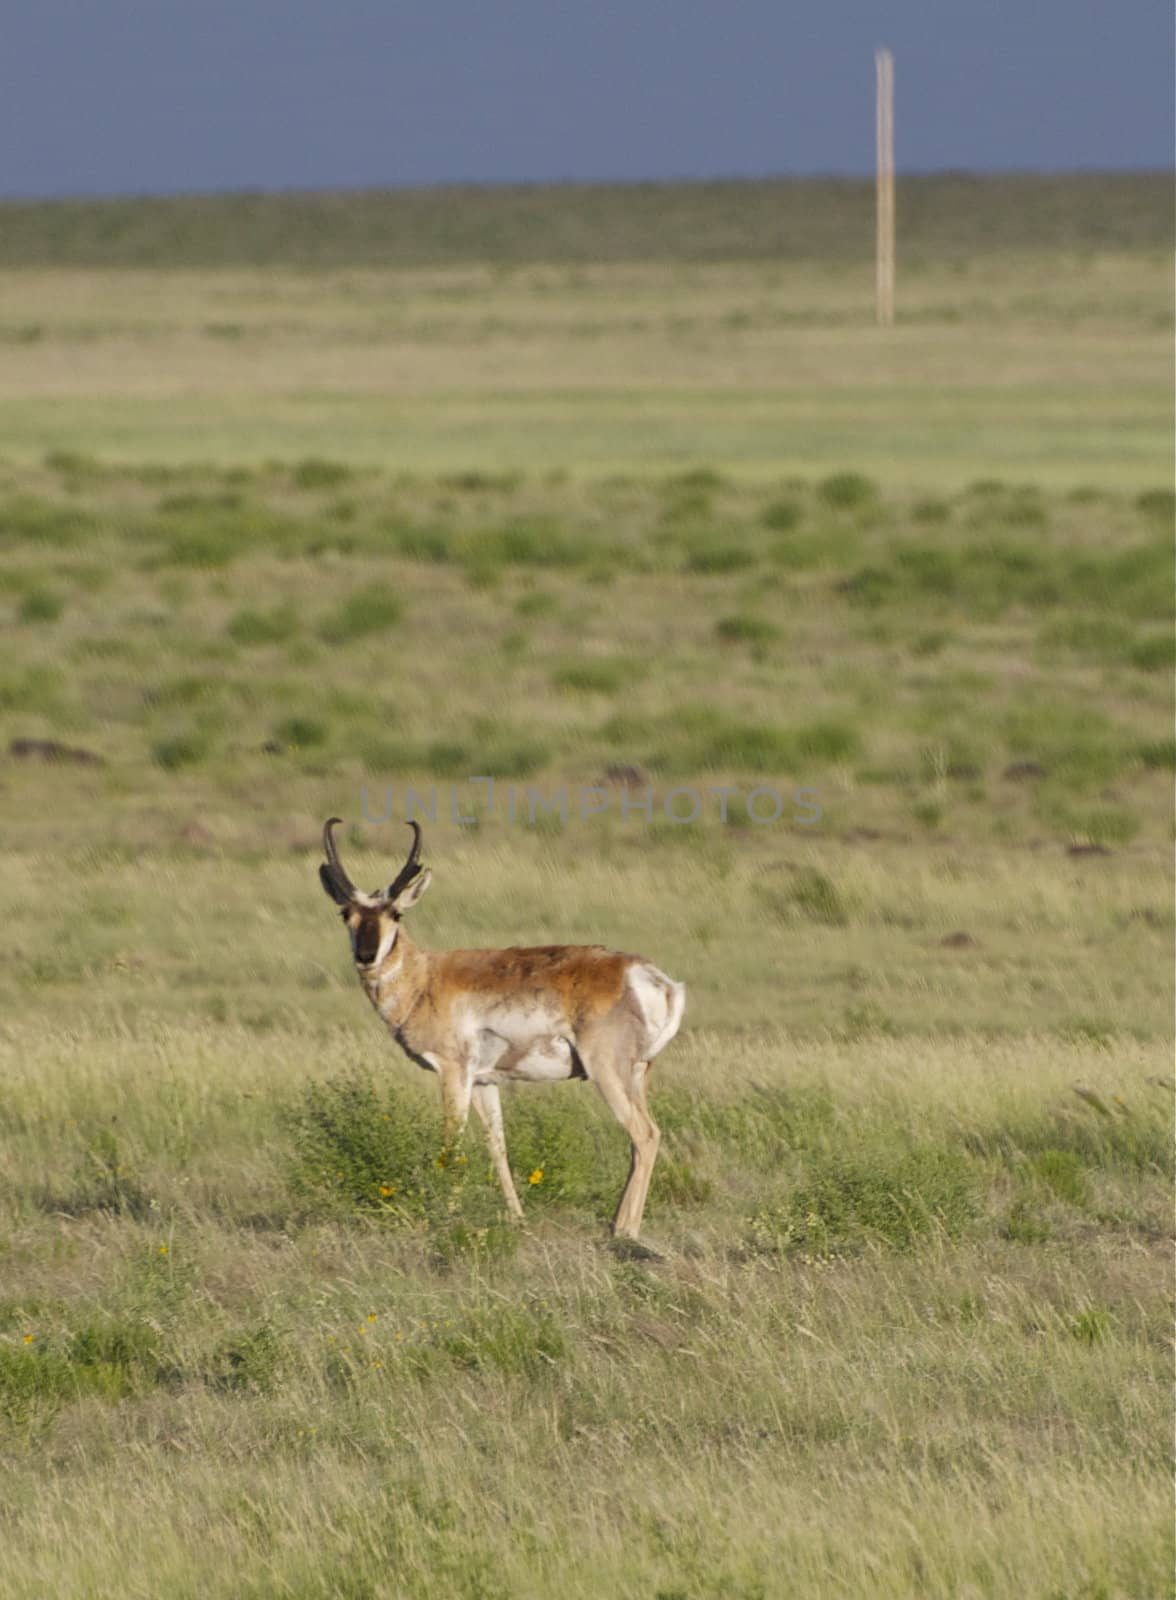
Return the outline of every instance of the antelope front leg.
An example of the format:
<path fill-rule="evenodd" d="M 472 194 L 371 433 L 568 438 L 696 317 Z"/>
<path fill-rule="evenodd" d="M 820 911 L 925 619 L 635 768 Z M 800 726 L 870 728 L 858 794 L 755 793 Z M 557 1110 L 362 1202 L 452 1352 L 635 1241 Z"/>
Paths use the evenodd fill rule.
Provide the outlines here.
<path fill-rule="evenodd" d="M 524 1213 L 513 1183 L 506 1150 L 499 1090 L 495 1084 L 474 1085 L 472 1102 L 484 1125 L 491 1155 L 508 1209 L 515 1220 L 523 1221 Z"/>
<path fill-rule="evenodd" d="M 438 1061 L 437 1068 L 440 1079 L 443 1117 L 443 1150 L 447 1153 L 460 1141 L 468 1118 L 473 1086 L 472 1075 L 463 1061 L 453 1058 L 444 1058 Z"/>

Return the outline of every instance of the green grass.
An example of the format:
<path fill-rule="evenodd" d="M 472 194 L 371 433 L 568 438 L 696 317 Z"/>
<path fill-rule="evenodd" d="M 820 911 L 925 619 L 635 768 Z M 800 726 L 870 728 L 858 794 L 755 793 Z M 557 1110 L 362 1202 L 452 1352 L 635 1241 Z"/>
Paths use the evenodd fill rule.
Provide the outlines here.
<path fill-rule="evenodd" d="M 0 254 L 8 326 L 38 329 L 36 340 L 0 338 L 0 429 L 9 459 L 50 463 L 63 483 L 91 486 L 106 462 L 150 463 L 162 487 L 177 463 L 214 464 L 236 475 L 219 492 L 241 496 L 265 464 L 285 460 L 289 487 L 315 497 L 324 537 L 338 542 L 372 467 L 436 475 L 455 498 L 510 497 L 533 474 L 673 473 L 675 515 L 701 507 L 735 477 L 781 482 L 773 500 L 777 532 L 797 533 L 788 478 L 818 476 L 828 487 L 821 514 L 868 512 L 870 486 L 921 490 L 924 512 L 967 481 L 1031 482 L 1073 491 L 1112 487 L 1146 496 L 1147 515 L 1161 525 L 1171 464 L 1171 395 L 1163 348 L 1173 320 L 1169 276 L 1171 210 L 1160 175 L 1007 180 L 909 179 L 897 327 L 873 326 L 871 201 L 865 184 L 786 183 L 476 192 L 462 200 L 462 216 L 496 217 L 492 226 L 455 226 L 455 194 L 236 197 L 3 208 Z M 168 560 L 231 562 L 232 550 L 210 524 L 198 539 L 177 510 Z M 1042 508 L 1023 495 L 1009 509 L 1026 535 Z M 74 537 L 71 514 L 44 538 Z"/>
<path fill-rule="evenodd" d="M 8 1272 L 0 1313 L 0 1406 L 16 1499 L 10 1500 L 5 1581 L 13 1595 L 118 1583 L 124 1591 L 382 1593 L 394 1561 L 397 1592 L 507 1593 L 538 1594 L 558 1579 L 577 1596 L 613 1592 L 778 1592 L 775 1565 L 786 1553 L 792 1592 L 909 1594 L 1055 1592 L 1059 1570 L 1090 1592 L 1163 1594 L 1170 1568 L 1166 1226 L 1171 1165 L 1165 1100 L 1151 1093 L 1138 1045 L 955 1041 L 932 1040 L 808 1042 L 803 1063 L 780 1041 L 690 1032 L 660 1068 L 657 1103 L 667 1134 L 650 1210 L 667 1259 L 651 1265 L 615 1259 L 597 1240 L 625 1163 L 617 1132 L 588 1089 L 536 1089 L 508 1097 L 508 1127 L 531 1221 L 524 1236 L 505 1227 L 479 1139 L 439 1169 L 434 1099 L 406 1064 L 355 1069 L 358 995 L 338 980 L 330 1005 L 343 1031 L 245 1030 L 214 1022 L 127 1039 L 92 1031 L 83 1057 L 24 1026 L 11 1034 L 22 1065 L 6 1103 Z M 540 1488 L 575 1471 L 583 1509 L 574 1518 Z M 130 1587 L 118 1551 L 131 1540 L 141 1553 Z M 1075 1074 L 1105 1112 L 1072 1093 Z"/>
<path fill-rule="evenodd" d="M 0 684 L 8 829 L 0 843 L 0 1431 L 4 1595 L 226 1596 L 846 1596 L 1152 1600 L 1171 1593 L 1172 777 L 1170 383 L 1161 354 L 1172 311 L 1154 180 L 940 180 L 906 187 L 901 323 L 885 336 L 872 326 L 863 186 L 777 184 L 477 195 L 446 239 L 436 196 L 336 197 L 331 229 L 317 200 L 268 199 L 6 210 L 0 259 L 94 264 L 6 271 L 0 371 Z M 625 1138 L 589 1084 L 523 1088 L 504 1096 L 508 1144 L 528 1226 L 509 1226 L 477 1124 L 442 1162 L 436 1083 L 399 1056 L 358 992 L 344 934 L 317 881 L 322 818 L 342 814 L 344 860 L 364 888 L 385 884 L 403 859 L 410 788 L 436 882 L 411 927 L 426 948 L 591 941 L 645 953 L 689 986 L 685 1027 L 651 1074 L 663 1140 L 645 1224 L 660 1260 L 614 1254 L 605 1231 L 628 1167 Z M 270 262 L 281 238 L 305 242 L 302 268 L 185 270 L 202 253 Z M 108 266 L 171 254 L 167 274 Z M 512 266 L 543 232 L 548 263 Z M 577 264 L 590 235 L 618 259 Z"/>

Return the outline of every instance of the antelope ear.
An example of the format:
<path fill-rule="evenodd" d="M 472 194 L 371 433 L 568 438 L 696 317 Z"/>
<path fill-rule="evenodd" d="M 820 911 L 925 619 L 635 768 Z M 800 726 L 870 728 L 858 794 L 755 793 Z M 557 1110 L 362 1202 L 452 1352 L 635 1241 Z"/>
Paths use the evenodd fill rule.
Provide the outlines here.
<path fill-rule="evenodd" d="M 390 908 L 398 917 L 413 907 L 426 892 L 431 882 L 431 871 L 426 867 L 418 873 L 391 903 Z"/>
<path fill-rule="evenodd" d="M 322 864 L 319 868 L 319 876 L 324 890 L 331 899 L 339 906 L 345 906 L 351 903 L 351 896 L 338 882 L 328 865 Z"/>

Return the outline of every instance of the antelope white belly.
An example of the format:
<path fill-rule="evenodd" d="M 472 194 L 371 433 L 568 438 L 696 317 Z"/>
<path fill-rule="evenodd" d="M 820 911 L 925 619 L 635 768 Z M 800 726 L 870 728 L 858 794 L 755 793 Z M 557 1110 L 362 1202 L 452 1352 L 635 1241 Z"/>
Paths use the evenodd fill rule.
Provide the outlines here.
<path fill-rule="evenodd" d="M 532 1037 L 519 1042 L 512 1041 L 497 1033 L 486 1031 L 480 1035 L 474 1082 L 483 1083 L 515 1080 L 530 1081 L 562 1081 L 575 1075 L 575 1059 L 571 1045 L 565 1037 L 555 1034 Z"/>

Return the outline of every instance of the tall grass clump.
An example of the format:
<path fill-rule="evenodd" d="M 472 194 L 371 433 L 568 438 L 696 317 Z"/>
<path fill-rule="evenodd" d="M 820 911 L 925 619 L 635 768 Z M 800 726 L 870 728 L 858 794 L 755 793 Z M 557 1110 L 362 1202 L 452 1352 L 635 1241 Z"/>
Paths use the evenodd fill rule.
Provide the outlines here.
<path fill-rule="evenodd" d="M 17 612 L 20 621 L 27 623 L 45 623 L 58 621 L 64 609 L 64 601 L 56 591 L 38 586 L 27 591 L 20 602 Z"/>
<path fill-rule="evenodd" d="M 766 618 L 746 613 L 741 613 L 721 618 L 715 624 L 715 634 L 722 642 L 765 646 L 779 637 L 780 630 L 778 626 Z"/>
<path fill-rule="evenodd" d="M 457 1150 L 442 1151 L 440 1106 L 390 1081 L 379 1086 L 359 1075 L 308 1083 L 282 1114 L 288 1142 L 286 1172 L 293 1194 L 309 1210 L 326 1214 L 362 1213 L 391 1227 L 449 1224 L 455 1217 L 479 1227 L 504 1221 L 503 1198 L 479 1132 L 470 1127 Z M 628 1153 L 624 1136 L 595 1104 L 573 1103 L 528 1085 L 529 1091 L 507 1097 L 507 1140 L 516 1187 L 529 1209 L 576 1208 L 597 1215 L 614 1206 L 624 1180 Z"/>
<path fill-rule="evenodd" d="M 684 571 L 689 574 L 704 576 L 719 576 L 745 570 L 755 565 L 756 555 L 753 549 L 729 533 L 710 531 L 691 535 L 685 542 Z"/>
<path fill-rule="evenodd" d="M 641 674 L 636 664 L 621 660 L 584 658 L 558 666 L 551 674 L 551 682 L 555 689 L 608 694 L 615 694 L 634 683 Z"/>
<path fill-rule="evenodd" d="M 402 618 L 402 605 L 396 594 L 384 586 L 373 585 L 353 593 L 338 604 L 319 624 L 318 633 L 325 642 L 333 644 L 346 644 L 393 628 Z"/>
<path fill-rule="evenodd" d="M 248 646 L 288 642 L 301 630 L 297 610 L 291 605 L 280 605 L 267 610 L 246 608 L 236 612 L 226 625 L 226 634 L 236 642 Z"/>
<path fill-rule="evenodd" d="M 770 502 L 760 513 L 760 524 L 771 531 L 782 533 L 789 533 L 799 527 L 804 518 L 804 509 L 801 503 L 794 499 L 777 499 Z"/>
<path fill-rule="evenodd" d="M 18 496 L 0 502 L 0 548 L 27 543 L 36 546 L 63 548 L 75 546 L 95 536 L 100 526 L 94 512 L 76 506 L 63 506 L 31 496 Z"/>
<path fill-rule="evenodd" d="M 843 471 L 826 477 L 817 486 L 817 496 L 825 505 L 838 510 L 854 510 L 863 508 L 875 502 L 879 496 L 876 484 L 863 474 L 852 471 Z"/>
<path fill-rule="evenodd" d="M 929 1235 L 956 1239 L 974 1225 L 979 1214 L 982 1189 L 979 1171 L 964 1153 L 944 1145 L 920 1146 L 904 1151 L 880 1144 L 873 1148 L 810 1153 L 799 1181 L 777 1205 L 758 1207 L 750 1222 L 751 1240 L 762 1249 L 815 1259 L 842 1255 L 871 1246 L 909 1252 Z"/>
<path fill-rule="evenodd" d="M 348 481 L 353 476 L 353 470 L 344 463 L 310 456 L 297 463 L 292 472 L 291 477 L 296 487 L 303 490 L 318 490 L 335 488 Z"/>

